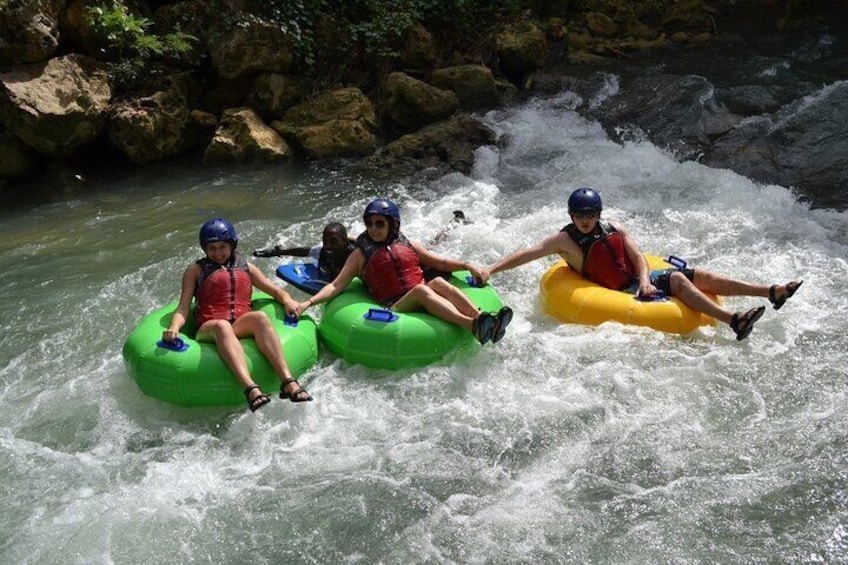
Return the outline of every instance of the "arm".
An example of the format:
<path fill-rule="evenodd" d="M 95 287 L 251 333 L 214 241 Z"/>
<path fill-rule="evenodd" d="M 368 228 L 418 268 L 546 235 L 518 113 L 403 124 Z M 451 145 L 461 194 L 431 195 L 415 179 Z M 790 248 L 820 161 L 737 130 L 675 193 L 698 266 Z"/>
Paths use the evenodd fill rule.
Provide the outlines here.
<path fill-rule="evenodd" d="M 276 285 L 269 279 L 253 264 L 248 264 L 249 273 L 254 286 L 267 293 L 284 306 L 287 315 L 292 316 L 297 315 L 296 309 L 297 303 L 286 290 Z"/>
<path fill-rule="evenodd" d="M 279 245 L 268 248 L 258 249 L 253 252 L 253 256 L 258 257 L 270 257 L 286 255 L 291 256 L 305 257 L 309 255 L 310 248 L 304 247 L 297 247 L 282 249 Z"/>
<path fill-rule="evenodd" d="M 410 243 L 418 254 L 422 265 L 436 269 L 445 272 L 451 272 L 465 269 L 469 271 L 476 281 L 484 281 L 482 268 L 470 262 L 447 258 L 426 249 L 420 242 L 412 241 Z"/>
<path fill-rule="evenodd" d="M 564 232 L 558 232 L 544 238 L 543 240 L 529 247 L 515 251 L 488 267 L 484 272 L 485 276 L 485 280 L 497 273 L 502 271 L 509 270 L 545 256 L 557 253 L 573 253 L 573 250 L 568 247 L 568 242 L 572 241 Z"/>
<path fill-rule="evenodd" d="M 359 274 L 364 266 L 364 256 L 361 250 L 356 249 L 346 261 L 339 274 L 335 279 L 324 286 L 320 291 L 310 298 L 303 302 L 297 304 L 296 312 L 298 315 L 310 307 L 314 305 L 331 299 L 339 294 L 349 285 L 353 278 Z"/>
<path fill-rule="evenodd" d="M 180 330 L 184 325 L 187 319 L 200 271 L 200 267 L 196 264 L 191 264 L 185 271 L 182 278 L 180 297 L 177 308 L 172 315 L 169 327 L 163 333 L 163 340 L 167 342 L 175 342 L 178 336 Z"/>
<path fill-rule="evenodd" d="M 657 289 L 651 284 L 650 277 L 650 273 L 647 262 L 638 245 L 635 240 L 625 228 L 619 224 L 611 222 L 610 224 L 621 234 L 624 243 L 625 251 L 628 257 L 634 266 L 638 280 L 639 289 L 637 296 L 651 296 L 655 294 Z"/>

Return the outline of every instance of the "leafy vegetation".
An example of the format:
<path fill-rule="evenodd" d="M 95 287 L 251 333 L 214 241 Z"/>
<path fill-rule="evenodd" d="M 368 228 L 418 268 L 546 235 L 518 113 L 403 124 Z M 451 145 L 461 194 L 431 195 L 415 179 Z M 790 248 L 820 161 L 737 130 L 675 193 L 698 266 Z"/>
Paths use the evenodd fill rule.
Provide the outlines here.
<path fill-rule="evenodd" d="M 117 0 L 113 0 L 93 5 L 89 9 L 89 21 L 95 34 L 103 44 L 102 53 L 109 63 L 110 76 L 116 89 L 121 92 L 131 89 L 139 84 L 153 62 L 190 50 L 197 37 L 178 31 L 159 36 L 148 32 L 153 24 L 152 20 L 134 13 L 124 4 Z"/>
<path fill-rule="evenodd" d="M 271 17 L 294 39 L 300 63 L 311 70 L 323 58 L 333 58 L 333 51 L 343 47 L 349 55 L 358 54 L 372 62 L 394 58 L 400 55 L 404 35 L 413 25 L 420 24 L 455 42 L 466 41 L 466 48 L 474 44 L 479 35 L 499 20 L 516 16 L 523 10 L 537 11 L 544 4 L 565 4 L 564 0 L 557 0 L 553 2 L 517 0 L 347 0 L 343 2 L 333 2 L 326 0 L 266 0 L 263 4 Z M 333 41 L 321 41 L 321 23 L 332 22 Z"/>

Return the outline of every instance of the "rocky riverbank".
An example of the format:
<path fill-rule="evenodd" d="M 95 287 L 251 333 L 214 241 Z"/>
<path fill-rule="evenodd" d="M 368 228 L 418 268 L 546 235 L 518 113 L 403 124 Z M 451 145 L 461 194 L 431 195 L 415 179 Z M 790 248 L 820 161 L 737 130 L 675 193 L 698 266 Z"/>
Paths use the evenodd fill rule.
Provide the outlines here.
<path fill-rule="evenodd" d="M 848 140 L 836 115 L 848 116 L 848 89 L 837 84 L 826 103 L 833 111 L 781 120 L 781 110 L 814 90 L 800 87 L 769 107 L 768 94 L 743 91 L 720 98 L 696 75 L 640 80 L 639 63 L 689 50 L 714 58 L 725 47 L 746 42 L 747 34 L 829 30 L 843 20 L 848 2 L 734 2 L 730 1 L 570 2 L 502 19 L 467 51 L 454 52 L 437 31 L 418 24 L 407 27 L 394 54 L 363 61 L 362 52 L 340 50 L 320 71 L 299 67 L 292 36 L 262 10 L 238 0 L 214 3 L 196 1 L 132 3 L 159 33 L 186 32 L 196 38 L 185 51 L 165 58 L 130 90 L 114 83 L 115 49 L 92 25 L 90 0 L 28 2 L 13 0 L 0 7 L 0 181 L 3 193 L 79 183 L 105 169 L 143 166 L 183 156 L 216 165 L 299 160 L 356 159 L 356 167 L 368 175 L 440 175 L 452 171 L 469 172 L 476 147 L 496 142 L 496 135 L 472 115 L 528 95 L 543 95 L 562 90 L 592 91 L 608 72 L 618 72 L 627 86 L 598 105 L 577 106 L 614 133 L 638 127 L 655 143 L 671 149 L 680 157 L 734 169 L 759 180 L 793 186 L 826 204 L 834 193 L 837 201 L 848 193 L 844 171 Z M 835 53 L 834 76 L 848 79 L 842 52 Z M 772 126 L 746 124 L 747 117 L 773 115 Z M 663 111 L 670 106 L 689 106 L 691 111 L 671 116 Z M 831 156 L 822 163 L 803 158 L 811 151 Z M 833 133 L 820 135 L 829 121 Z M 341 69 L 334 80 L 329 67 Z"/>

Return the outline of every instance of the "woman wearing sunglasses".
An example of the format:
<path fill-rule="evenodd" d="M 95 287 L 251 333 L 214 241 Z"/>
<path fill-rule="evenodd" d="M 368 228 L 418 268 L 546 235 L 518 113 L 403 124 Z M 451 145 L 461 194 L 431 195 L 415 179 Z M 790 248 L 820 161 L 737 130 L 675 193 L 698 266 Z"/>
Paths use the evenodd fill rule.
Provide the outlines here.
<path fill-rule="evenodd" d="M 726 296 L 754 296 L 767 297 L 777 311 L 797 290 L 804 281 L 794 281 L 781 285 L 759 285 L 725 277 L 707 270 L 680 268 L 650 271 L 643 255 L 631 234 L 618 223 L 601 221 L 602 203 L 600 195 L 592 188 L 578 188 L 569 196 L 568 207 L 571 223 L 534 245 L 514 252 L 491 265 L 484 273 L 483 281 L 496 273 L 514 268 L 547 255 L 558 254 L 576 271 L 585 278 L 603 287 L 649 297 L 661 291 L 667 296 L 674 296 L 691 309 L 726 323 L 733 329 L 737 340 L 745 339 L 766 309 L 762 306 L 735 313 L 712 301 L 704 292 Z"/>
<path fill-rule="evenodd" d="M 379 304 L 400 313 L 424 311 L 438 318 L 468 329 L 481 344 L 500 341 L 512 317 L 512 310 L 505 306 L 496 314 L 479 311 L 463 292 L 440 277 L 425 282 L 422 266 L 448 272 L 467 269 L 476 280 L 481 281 L 482 270 L 474 264 L 440 256 L 426 249 L 420 242 L 408 240 L 400 230 L 400 214 L 396 205 L 387 199 L 376 199 L 368 205 L 362 215 L 367 229 L 357 239 L 356 248 L 345 263 L 338 276 L 312 297 L 298 305 L 299 314 L 311 306 L 331 299 L 343 291 L 357 275 L 362 279 L 371 295 Z"/>

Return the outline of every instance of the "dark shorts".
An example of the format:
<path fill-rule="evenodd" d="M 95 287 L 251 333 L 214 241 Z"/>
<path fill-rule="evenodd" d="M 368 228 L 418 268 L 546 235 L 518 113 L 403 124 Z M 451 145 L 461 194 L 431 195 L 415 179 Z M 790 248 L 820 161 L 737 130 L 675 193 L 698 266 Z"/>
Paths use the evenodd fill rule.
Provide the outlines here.
<path fill-rule="evenodd" d="M 695 269 L 685 269 L 671 268 L 669 269 L 654 270 L 650 272 L 650 279 L 652 284 L 667 297 L 673 295 L 670 284 L 670 277 L 672 273 L 681 272 L 689 281 L 693 282 Z M 638 291 L 638 282 L 635 282 L 625 291 L 634 294 Z"/>
<path fill-rule="evenodd" d="M 670 284 L 670 275 L 675 272 L 681 272 L 691 283 L 694 278 L 694 269 L 679 269 L 673 268 L 671 269 L 667 269 L 652 271 L 650 275 L 651 277 L 651 282 L 657 289 L 662 291 L 667 296 L 671 296 L 673 295 Z"/>

